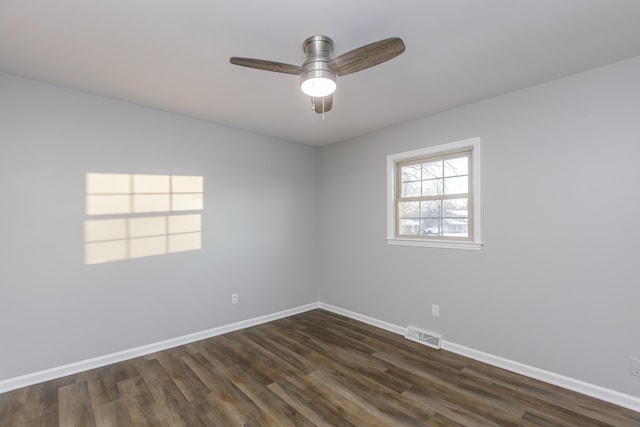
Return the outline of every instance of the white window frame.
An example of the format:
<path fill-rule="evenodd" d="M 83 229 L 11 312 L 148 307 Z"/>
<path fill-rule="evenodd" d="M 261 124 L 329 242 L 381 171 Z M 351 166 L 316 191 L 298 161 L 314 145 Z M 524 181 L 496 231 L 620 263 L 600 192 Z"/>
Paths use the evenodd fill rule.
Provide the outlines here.
<path fill-rule="evenodd" d="M 481 141 L 479 137 L 464 140 L 432 146 L 421 149 L 394 154 L 387 156 L 387 243 L 393 245 L 428 247 L 453 249 L 478 250 L 482 249 L 481 231 L 480 157 L 480 149 Z M 397 206 L 396 193 L 397 189 L 396 174 L 398 163 L 426 157 L 437 156 L 466 149 L 472 149 L 470 174 L 471 192 L 473 198 L 472 215 L 472 235 L 469 240 L 460 240 L 441 238 L 434 239 L 426 238 L 412 238 L 397 235 Z"/>

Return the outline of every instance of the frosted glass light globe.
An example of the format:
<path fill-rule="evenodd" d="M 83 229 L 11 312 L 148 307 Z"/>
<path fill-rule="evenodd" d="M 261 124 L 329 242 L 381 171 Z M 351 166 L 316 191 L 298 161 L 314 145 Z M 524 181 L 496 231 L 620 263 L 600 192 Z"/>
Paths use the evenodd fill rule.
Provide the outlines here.
<path fill-rule="evenodd" d="M 302 82 L 301 87 L 302 91 L 307 95 L 313 97 L 322 97 L 330 95 L 335 92 L 336 88 L 336 82 L 331 79 L 323 77 L 317 77 L 308 79 Z"/>

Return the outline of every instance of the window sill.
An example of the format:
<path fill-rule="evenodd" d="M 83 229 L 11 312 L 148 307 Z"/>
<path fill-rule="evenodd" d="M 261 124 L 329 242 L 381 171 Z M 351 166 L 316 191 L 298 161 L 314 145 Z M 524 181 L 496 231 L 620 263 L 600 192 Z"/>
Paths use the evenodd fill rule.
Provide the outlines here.
<path fill-rule="evenodd" d="M 409 246 L 428 247 L 450 249 L 473 250 L 481 250 L 483 245 L 478 242 L 472 242 L 466 241 L 462 242 L 449 240 L 431 241 L 419 239 L 401 238 L 387 238 L 386 240 L 388 244 L 392 245 Z"/>

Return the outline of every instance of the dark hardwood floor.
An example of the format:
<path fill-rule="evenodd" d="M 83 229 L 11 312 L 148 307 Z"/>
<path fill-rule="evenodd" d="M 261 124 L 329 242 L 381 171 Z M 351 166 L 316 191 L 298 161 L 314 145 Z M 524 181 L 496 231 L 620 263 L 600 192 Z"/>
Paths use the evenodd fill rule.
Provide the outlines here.
<path fill-rule="evenodd" d="M 588 397 L 477 362 L 443 350 L 438 351 L 409 341 L 398 335 L 322 310 L 309 312 L 142 357 L 6 393 L 0 395 L 0 426 L 11 426 L 372 426 L 640 426 L 640 414 Z"/>

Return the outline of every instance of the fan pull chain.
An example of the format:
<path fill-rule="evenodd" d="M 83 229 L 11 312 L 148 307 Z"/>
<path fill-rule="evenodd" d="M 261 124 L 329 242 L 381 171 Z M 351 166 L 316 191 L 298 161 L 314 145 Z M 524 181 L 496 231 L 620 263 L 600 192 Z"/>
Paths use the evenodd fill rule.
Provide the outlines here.
<path fill-rule="evenodd" d="M 322 121 L 326 120 L 325 119 L 325 97 L 323 97 L 322 100 L 322 105 L 323 109 L 322 114 Z"/>

